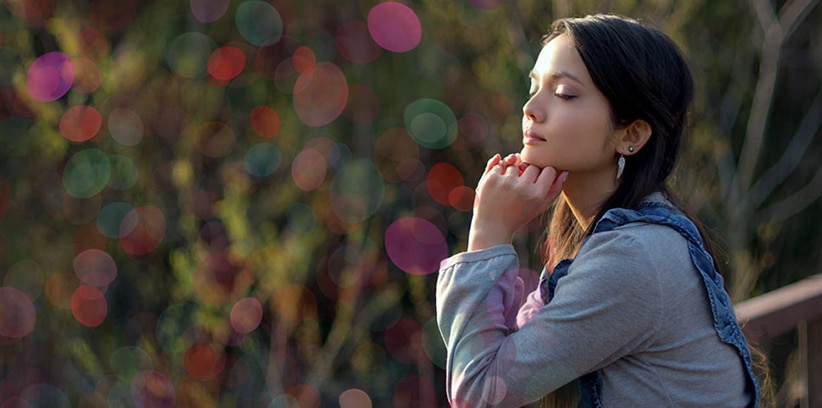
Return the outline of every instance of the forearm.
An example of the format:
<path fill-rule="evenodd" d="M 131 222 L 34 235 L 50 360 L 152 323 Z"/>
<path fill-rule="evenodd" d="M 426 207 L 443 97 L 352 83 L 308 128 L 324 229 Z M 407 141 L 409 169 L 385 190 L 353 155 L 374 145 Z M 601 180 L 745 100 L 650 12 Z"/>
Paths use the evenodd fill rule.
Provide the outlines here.
<path fill-rule="evenodd" d="M 517 276 L 518 268 L 517 256 L 510 244 L 491 248 L 480 252 L 460 254 L 447 260 L 440 272 L 437 289 L 438 323 L 447 348 L 447 392 L 451 401 L 467 402 L 472 406 L 484 406 L 495 401 L 496 396 L 494 382 L 501 377 L 496 351 L 505 339 L 515 328 L 516 315 L 522 293 L 522 285 Z"/>

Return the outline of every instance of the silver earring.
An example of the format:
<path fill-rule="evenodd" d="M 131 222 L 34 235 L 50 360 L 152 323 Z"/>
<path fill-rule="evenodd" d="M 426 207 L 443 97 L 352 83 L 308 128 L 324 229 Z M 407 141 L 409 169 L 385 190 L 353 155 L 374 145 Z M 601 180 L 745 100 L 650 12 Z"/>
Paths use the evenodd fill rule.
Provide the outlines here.
<path fill-rule="evenodd" d="M 628 146 L 627 150 L 631 153 L 635 152 L 634 151 L 634 147 L 632 146 Z"/>
<path fill-rule="evenodd" d="M 625 157 L 621 154 L 618 160 L 618 169 L 616 177 L 616 179 L 619 179 L 623 173 L 623 172 L 625 165 Z"/>

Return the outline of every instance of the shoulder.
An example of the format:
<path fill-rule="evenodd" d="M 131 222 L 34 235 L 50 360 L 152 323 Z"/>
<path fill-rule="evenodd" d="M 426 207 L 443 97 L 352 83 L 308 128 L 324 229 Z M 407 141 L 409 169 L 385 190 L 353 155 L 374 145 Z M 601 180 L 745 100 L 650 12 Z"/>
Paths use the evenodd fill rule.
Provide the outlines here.
<path fill-rule="evenodd" d="M 687 278 L 692 267 L 687 242 L 676 230 L 662 225 L 645 223 L 630 223 L 612 230 L 592 234 L 581 248 L 569 271 L 569 275 L 576 274 L 577 278 L 590 279 L 591 283 L 603 290 L 629 297 L 639 297 L 654 303 L 662 300 L 670 279 L 677 280 L 676 276 Z M 672 272 L 679 269 L 682 273 Z"/>
<path fill-rule="evenodd" d="M 609 231 L 601 232 L 591 235 L 581 248 L 578 258 L 584 259 L 592 256 L 603 257 L 611 261 L 632 263 L 636 261 L 654 263 L 659 260 L 671 260 L 671 255 L 688 255 L 687 241 L 679 232 L 672 228 L 664 225 L 640 222 L 634 222 L 613 229 Z"/>

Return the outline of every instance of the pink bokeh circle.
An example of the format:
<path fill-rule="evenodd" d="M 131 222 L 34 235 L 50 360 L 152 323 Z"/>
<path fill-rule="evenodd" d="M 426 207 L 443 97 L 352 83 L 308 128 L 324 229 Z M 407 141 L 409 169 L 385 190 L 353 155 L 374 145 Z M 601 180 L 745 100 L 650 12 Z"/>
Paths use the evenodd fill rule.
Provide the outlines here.
<path fill-rule="evenodd" d="M 0 336 L 8 338 L 20 338 L 25 336 L 33 330 L 36 320 L 36 313 L 31 299 L 22 291 L 13 287 L 8 286 L 0 287 Z"/>
<path fill-rule="evenodd" d="M 440 262 L 448 256 L 448 247 L 443 233 L 431 222 L 419 217 L 406 217 L 393 222 L 385 231 L 385 246 L 387 254 L 397 267 L 408 273 L 418 275 L 426 275 L 438 270 Z"/>
<path fill-rule="evenodd" d="M 389 1 L 374 6 L 369 12 L 367 18 L 368 29 L 371 36 L 379 46 L 389 51 L 398 53 L 409 51 L 418 46 L 421 40 L 422 30 L 419 18 L 411 8 L 401 3 Z"/>
<path fill-rule="evenodd" d="M 54 101 L 62 97 L 70 90 L 75 78 L 75 73 L 74 66 L 70 57 L 63 53 L 59 52 L 50 52 L 44 54 L 36 59 L 31 65 L 28 70 L 26 80 L 27 88 L 31 96 L 35 99 L 42 102 Z"/>

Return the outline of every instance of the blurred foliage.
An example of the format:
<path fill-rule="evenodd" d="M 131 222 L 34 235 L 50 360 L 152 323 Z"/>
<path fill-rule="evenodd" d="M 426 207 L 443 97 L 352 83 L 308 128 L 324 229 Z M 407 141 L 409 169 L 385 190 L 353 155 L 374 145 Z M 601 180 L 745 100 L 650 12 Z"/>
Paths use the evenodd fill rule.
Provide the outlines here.
<path fill-rule="evenodd" d="M 733 184 L 739 159 L 751 134 L 750 121 L 762 75 L 767 33 L 756 20 L 765 6 L 789 16 L 795 2 L 634 0 L 582 1 L 417 0 L 399 3 L 375 1 L 102 1 L 5 0 L 0 5 L 0 329 L 0 402 L 27 402 L 33 406 L 294 406 L 443 406 L 444 351 L 434 321 L 434 285 L 439 259 L 464 248 L 474 186 L 488 156 L 520 150 L 520 107 L 527 96 L 527 77 L 545 31 L 556 17 L 604 11 L 637 17 L 663 29 L 679 43 L 690 60 L 698 87 L 691 132 L 673 185 L 714 230 L 727 255 L 729 285 L 738 300 L 816 273 L 820 265 L 818 216 L 820 143 L 809 143 L 797 153 L 791 144 L 803 132 L 818 136 L 822 12 L 811 0 L 779 47 L 762 152 L 755 157 L 755 178 L 787 163 L 788 175 L 753 206 L 742 196 L 755 182 Z M 534 252 L 536 226 L 517 236 L 526 279 L 541 269 Z"/>

